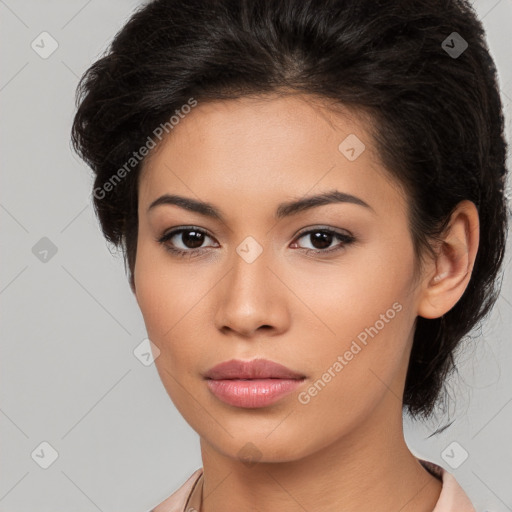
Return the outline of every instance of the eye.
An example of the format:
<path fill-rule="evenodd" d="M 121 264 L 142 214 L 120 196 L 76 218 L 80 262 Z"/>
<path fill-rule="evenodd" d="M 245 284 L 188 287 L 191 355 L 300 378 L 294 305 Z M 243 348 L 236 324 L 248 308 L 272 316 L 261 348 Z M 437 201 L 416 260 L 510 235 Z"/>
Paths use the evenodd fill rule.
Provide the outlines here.
<path fill-rule="evenodd" d="M 304 238 L 310 241 L 314 248 L 304 248 L 307 253 L 313 252 L 318 254 L 323 253 L 331 253 L 342 249 L 347 245 L 354 242 L 355 238 L 350 234 L 338 232 L 329 228 L 315 228 L 302 233 L 297 240 Z M 333 247 L 330 246 L 336 239 L 341 243 L 339 243 Z"/>
<path fill-rule="evenodd" d="M 183 227 L 169 231 L 157 240 L 168 251 L 179 256 L 194 256 L 199 252 L 203 252 L 204 247 L 201 247 L 204 242 L 205 238 L 211 238 L 205 231 L 194 226 L 190 226 L 186 227 Z"/>
<path fill-rule="evenodd" d="M 206 247 L 202 247 L 206 237 L 212 239 L 203 229 L 193 226 L 185 226 L 170 231 L 161 236 L 156 242 L 162 244 L 167 251 L 175 255 L 182 257 L 186 256 L 193 257 L 203 253 Z M 313 248 L 298 247 L 307 253 L 322 254 L 331 253 L 342 249 L 347 245 L 354 242 L 355 238 L 350 234 L 338 232 L 329 228 L 323 228 L 321 227 L 302 232 L 296 240 L 307 239 L 312 243 Z M 338 239 L 338 244 L 331 248 L 332 243 Z M 295 242 L 290 247 L 298 246 Z"/>

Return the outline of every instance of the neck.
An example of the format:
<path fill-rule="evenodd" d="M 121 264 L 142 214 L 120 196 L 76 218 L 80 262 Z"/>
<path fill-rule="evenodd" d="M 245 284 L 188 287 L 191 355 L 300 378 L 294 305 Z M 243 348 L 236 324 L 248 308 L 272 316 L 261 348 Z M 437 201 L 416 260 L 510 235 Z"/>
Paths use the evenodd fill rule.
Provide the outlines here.
<path fill-rule="evenodd" d="M 263 459 L 253 465 L 221 453 L 201 437 L 201 448 L 203 464 L 203 502 L 201 512 L 224 512 L 228 510 L 251 510 L 257 505 L 258 512 L 270 512 L 278 509 L 282 512 L 295 512 L 300 509 L 345 512 L 356 510 L 363 512 L 431 512 L 438 500 L 443 484 L 425 469 L 408 449 L 403 434 L 401 403 L 393 393 L 387 393 L 387 397 L 366 421 L 346 435 L 304 457 L 294 460 L 267 461 Z M 390 408 L 394 410 L 390 422 Z"/>

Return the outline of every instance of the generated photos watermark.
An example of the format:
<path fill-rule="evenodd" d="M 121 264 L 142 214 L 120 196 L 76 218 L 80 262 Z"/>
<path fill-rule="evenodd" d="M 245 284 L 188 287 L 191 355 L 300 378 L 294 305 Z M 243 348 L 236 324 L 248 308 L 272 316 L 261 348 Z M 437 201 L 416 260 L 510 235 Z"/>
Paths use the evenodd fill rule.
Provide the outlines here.
<path fill-rule="evenodd" d="M 131 157 L 100 187 L 95 188 L 93 194 L 96 199 L 104 199 L 108 192 L 112 191 L 119 182 L 130 172 L 149 154 L 150 150 L 155 148 L 157 144 L 156 140 L 161 141 L 165 134 L 169 134 L 175 127 L 198 103 L 194 98 L 189 98 L 186 104 L 182 105 L 180 109 L 175 110 L 175 114 L 170 117 L 168 121 L 162 123 L 153 130 L 152 135 L 148 136 L 146 141 L 138 150 L 133 152 Z"/>
<path fill-rule="evenodd" d="M 306 390 L 299 393 L 298 400 L 301 404 L 305 405 L 309 403 L 313 397 L 317 396 L 320 391 L 347 366 L 369 341 L 369 336 L 372 340 L 391 320 L 395 318 L 396 314 L 402 311 L 403 307 L 399 302 L 395 302 L 384 314 L 381 314 L 379 319 L 371 326 L 366 328 L 357 335 L 357 341 L 353 339 L 349 350 L 345 351 L 343 355 L 339 355 L 330 367 Z"/>

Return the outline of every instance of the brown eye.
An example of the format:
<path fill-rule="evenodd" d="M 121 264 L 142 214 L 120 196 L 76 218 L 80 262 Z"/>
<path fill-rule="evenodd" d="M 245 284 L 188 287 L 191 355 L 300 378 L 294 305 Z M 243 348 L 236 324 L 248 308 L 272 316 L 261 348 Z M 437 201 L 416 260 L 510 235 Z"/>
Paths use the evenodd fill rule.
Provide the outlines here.
<path fill-rule="evenodd" d="M 187 248 L 194 249 L 200 247 L 204 242 L 205 234 L 199 231 L 189 230 L 184 230 L 174 236 L 178 236 L 178 238 Z M 179 238 L 181 234 L 181 239 Z"/>
<path fill-rule="evenodd" d="M 322 229 L 318 228 L 302 233 L 296 240 L 304 239 L 309 242 L 312 246 L 311 248 L 303 247 L 307 252 L 311 251 L 317 253 L 327 253 L 338 250 L 351 243 L 355 240 L 353 236 L 346 234 L 337 232 L 330 229 Z M 338 244 L 331 248 L 332 243 L 336 241 L 339 240 Z"/>
<path fill-rule="evenodd" d="M 204 231 L 195 227 L 184 227 L 172 230 L 165 234 L 159 239 L 157 241 L 164 246 L 165 249 L 172 253 L 183 256 L 188 255 L 193 255 L 200 252 L 207 247 L 202 247 L 206 239 L 211 237 Z"/>

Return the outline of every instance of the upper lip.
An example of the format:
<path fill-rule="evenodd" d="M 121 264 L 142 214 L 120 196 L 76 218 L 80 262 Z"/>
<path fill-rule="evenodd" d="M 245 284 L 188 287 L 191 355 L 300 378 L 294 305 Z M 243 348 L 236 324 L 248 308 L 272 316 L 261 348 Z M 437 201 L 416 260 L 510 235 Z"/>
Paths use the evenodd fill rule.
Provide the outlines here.
<path fill-rule="evenodd" d="M 250 361 L 232 360 L 223 362 L 213 367 L 204 374 L 205 378 L 214 380 L 229 379 L 261 379 L 270 378 L 293 379 L 300 379 L 305 378 L 305 376 L 295 372 L 288 368 L 278 363 L 264 359 L 254 359 Z"/>

